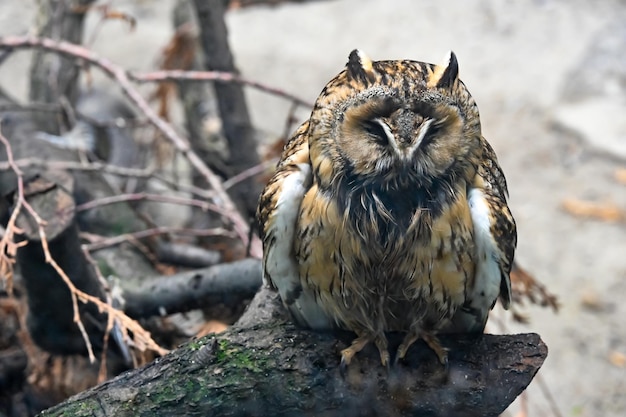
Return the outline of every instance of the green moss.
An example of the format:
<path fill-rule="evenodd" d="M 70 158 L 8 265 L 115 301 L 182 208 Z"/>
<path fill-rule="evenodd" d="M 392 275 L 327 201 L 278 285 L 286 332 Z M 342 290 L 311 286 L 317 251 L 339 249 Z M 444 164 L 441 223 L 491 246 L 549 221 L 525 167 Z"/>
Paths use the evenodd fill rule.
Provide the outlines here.
<path fill-rule="evenodd" d="M 194 339 L 196 340 L 192 340 L 188 345 L 191 351 L 196 351 L 203 347 L 205 344 L 206 346 L 206 340 L 204 339 Z"/>
<path fill-rule="evenodd" d="M 234 368 L 245 369 L 254 373 L 260 373 L 264 367 L 266 360 L 253 352 L 241 346 L 232 344 L 228 341 L 223 339 L 218 341 L 218 348 L 216 354 L 217 363 L 226 368 L 230 367 Z"/>
<path fill-rule="evenodd" d="M 53 410 L 53 411 L 44 410 L 40 415 L 41 417 L 56 416 L 60 417 L 61 416 L 65 417 L 66 416 L 78 417 L 83 416 L 91 416 L 95 415 L 99 412 L 101 412 L 101 408 L 97 402 L 92 400 L 88 400 L 77 403 L 71 404 L 63 408 L 63 413 L 58 413 Z"/>

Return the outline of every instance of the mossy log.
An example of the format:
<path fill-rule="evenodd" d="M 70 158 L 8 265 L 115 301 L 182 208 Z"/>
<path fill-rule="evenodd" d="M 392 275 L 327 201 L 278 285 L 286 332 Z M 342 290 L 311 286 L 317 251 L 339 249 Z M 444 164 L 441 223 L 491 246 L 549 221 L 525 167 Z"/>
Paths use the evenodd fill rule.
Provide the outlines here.
<path fill-rule="evenodd" d="M 547 348 L 537 334 L 462 336 L 449 335 L 441 339 L 450 350 L 448 368 L 443 368 L 432 351 L 420 341 L 411 348 L 406 360 L 387 370 L 380 365 L 378 355 L 374 348 L 367 348 L 356 356 L 345 375 L 340 374 L 339 351 L 349 344 L 353 335 L 348 333 L 330 334 L 298 329 L 287 320 L 275 294 L 263 288 L 257 295 L 246 313 L 234 327 L 223 333 L 195 340 L 140 369 L 127 372 L 101 385 L 79 394 L 44 412 L 42 416 L 362 416 L 497 416 L 526 388 L 546 358 Z M 400 342 L 391 334 L 391 348 Z"/>

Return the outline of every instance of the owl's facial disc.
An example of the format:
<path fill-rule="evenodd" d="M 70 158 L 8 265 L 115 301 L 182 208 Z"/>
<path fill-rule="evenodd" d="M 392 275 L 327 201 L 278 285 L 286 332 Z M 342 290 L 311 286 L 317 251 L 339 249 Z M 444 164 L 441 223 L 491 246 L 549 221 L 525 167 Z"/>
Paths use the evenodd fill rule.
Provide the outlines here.
<path fill-rule="evenodd" d="M 414 156 L 417 149 L 425 146 L 432 141 L 440 131 L 445 120 L 438 120 L 434 118 L 425 118 L 412 113 L 410 116 L 401 115 L 398 117 L 394 116 L 383 118 L 366 119 L 360 124 L 367 137 L 366 139 L 379 146 L 388 149 L 394 157 L 398 159 L 400 163 L 405 162 L 409 162 Z"/>

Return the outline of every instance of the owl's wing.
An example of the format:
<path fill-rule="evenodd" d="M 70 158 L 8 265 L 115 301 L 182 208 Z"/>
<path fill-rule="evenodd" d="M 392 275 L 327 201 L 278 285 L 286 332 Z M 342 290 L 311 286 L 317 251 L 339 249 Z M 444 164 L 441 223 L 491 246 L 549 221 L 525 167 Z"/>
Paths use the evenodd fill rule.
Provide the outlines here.
<path fill-rule="evenodd" d="M 299 266 L 295 256 L 294 240 L 301 203 L 312 182 L 312 177 L 307 136 L 309 122 L 305 122 L 296 132 L 286 146 L 276 171 L 261 195 L 257 212 L 257 220 L 263 245 L 263 275 L 265 283 L 278 291 L 285 306 L 300 325 L 308 327 L 319 328 L 329 327 L 328 320 L 319 308 L 313 295 L 307 291 L 303 291 L 299 271 Z"/>
<path fill-rule="evenodd" d="M 491 146 L 483 139 L 483 152 L 482 165 L 478 168 L 476 176 L 468 191 L 468 201 L 474 228 L 474 239 L 477 251 L 475 280 L 473 287 L 469 288 L 465 303 L 452 320 L 455 331 L 483 331 L 489 313 L 499 295 L 503 307 L 508 309 L 511 299 L 510 273 L 517 241 L 516 225 L 507 203 L 508 193 L 506 180 Z"/>

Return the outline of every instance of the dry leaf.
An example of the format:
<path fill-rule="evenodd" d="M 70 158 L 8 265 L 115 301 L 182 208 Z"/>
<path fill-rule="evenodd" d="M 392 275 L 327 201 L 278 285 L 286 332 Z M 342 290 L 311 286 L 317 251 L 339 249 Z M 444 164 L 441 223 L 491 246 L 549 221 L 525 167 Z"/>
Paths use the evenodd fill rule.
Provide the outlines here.
<path fill-rule="evenodd" d="M 598 312 L 604 310 L 605 306 L 597 292 L 590 290 L 586 290 L 582 295 L 580 301 L 583 307 L 591 311 Z"/>
<path fill-rule="evenodd" d="M 569 198 L 562 201 L 562 208 L 570 214 L 577 217 L 590 218 L 611 222 L 623 221 L 626 216 L 625 212 L 613 203 L 609 202 L 599 203 Z"/>
<path fill-rule="evenodd" d="M 220 333 L 228 329 L 229 326 L 227 324 L 217 320 L 210 320 L 204 324 L 201 329 L 197 332 L 196 337 L 202 337 L 209 334 L 214 333 Z"/>
<path fill-rule="evenodd" d="M 519 265 L 517 261 L 514 261 L 510 275 L 512 295 L 512 300 L 514 304 L 524 305 L 524 300 L 528 300 L 531 304 L 535 304 L 544 307 L 550 307 L 554 312 L 558 312 L 559 304 L 557 296 L 549 292 L 546 287 L 533 276 Z M 514 319 L 523 323 L 527 321 L 524 315 L 514 312 Z"/>
<path fill-rule="evenodd" d="M 626 168 L 618 168 L 620 169 L 615 170 L 614 175 L 615 180 L 621 183 L 626 185 Z"/>
<path fill-rule="evenodd" d="M 626 354 L 616 351 L 611 351 L 609 354 L 609 361 L 615 366 L 621 368 L 626 368 Z"/>

